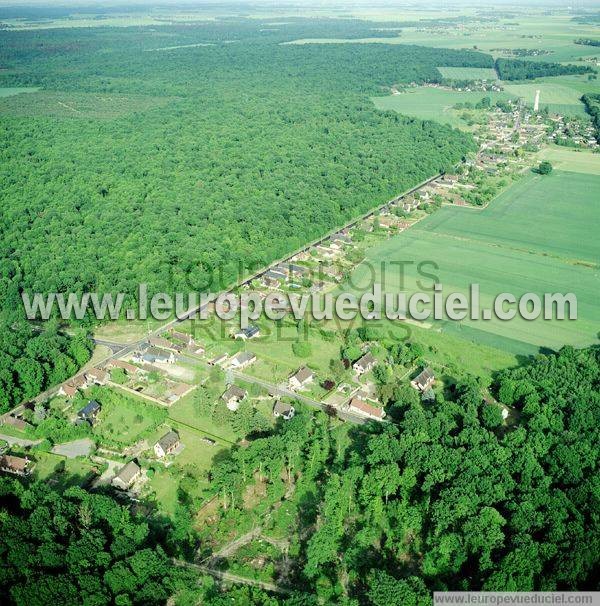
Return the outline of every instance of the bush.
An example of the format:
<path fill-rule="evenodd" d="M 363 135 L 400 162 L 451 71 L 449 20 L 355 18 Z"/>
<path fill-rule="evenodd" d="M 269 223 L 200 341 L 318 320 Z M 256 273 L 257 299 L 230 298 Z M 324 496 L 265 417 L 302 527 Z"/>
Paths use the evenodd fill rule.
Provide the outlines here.
<path fill-rule="evenodd" d="M 306 358 L 310 356 L 312 352 L 312 349 L 310 343 L 306 341 L 297 341 L 292 344 L 292 350 L 294 354 L 298 357 L 302 358 Z"/>

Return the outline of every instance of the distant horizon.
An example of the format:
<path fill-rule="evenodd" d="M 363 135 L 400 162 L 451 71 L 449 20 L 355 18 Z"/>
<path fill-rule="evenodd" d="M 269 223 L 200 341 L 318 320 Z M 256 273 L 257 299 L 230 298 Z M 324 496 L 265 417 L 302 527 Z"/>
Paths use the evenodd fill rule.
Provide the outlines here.
<path fill-rule="evenodd" d="M 526 6 L 535 7 L 556 7 L 575 11 L 583 9 L 600 8 L 600 0 L 576 0 L 565 5 L 564 0 L 523 0 L 519 2 L 515 0 L 497 0 L 487 3 L 474 2 L 473 0 L 440 0 L 425 4 L 416 1 L 378 0 L 371 2 L 367 0 L 155 0 L 60 0 L 56 2 L 33 0 L 0 0 L 0 8 L 15 8 L 19 7 L 38 8 L 107 8 L 166 8 L 216 6 L 221 5 L 225 7 L 240 6 L 262 6 L 287 7 L 310 6 L 346 8 L 350 9 L 368 7 L 410 8 L 412 10 L 437 10 L 449 7 L 476 8 L 491 8 L 500 5 L 509 7 L 522 8 Z"/>

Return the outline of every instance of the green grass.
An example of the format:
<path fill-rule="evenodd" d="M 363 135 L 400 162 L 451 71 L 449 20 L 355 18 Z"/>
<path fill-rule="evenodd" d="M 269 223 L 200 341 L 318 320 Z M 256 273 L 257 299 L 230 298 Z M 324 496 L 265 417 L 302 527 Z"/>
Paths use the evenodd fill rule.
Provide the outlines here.
<path fill-rule="evenodd" d="M 213 439 L 221 439 L 225 443 L 238 441 L 238 436 L 229 425 L 217 425 L 209 415 L 202 414 L 194 403 L 194 394 L 193 392 L 176 402 L 173 406 L 169 408 L 169 418 L 197 430 L 197 441 L 205 434 Z"/>
<path fill-rule="evenodd" d="M 57 485 L 62 489 L 72 486 L 79 485 L 92 476 L 94 465 L 88 461 L 77 459 L 68 459 L 56 454 L 36 451 L 33 456 L 36 462 L 34 470 L 32 475 L 35 480 L 52 483 L 53 485 Z M 57 472 L 57 466 L 64 462 L 64 472 Z"/>
<path fill-rule="evenodd" d="M 437 67 L 438 70 L 444 78 L 456 80 L 487 80 L 494 81 L 498 79 L 498 76 L 495 70 L 491 68 L 456 67 Z"/>
<path fill-rule="evenodd" d="M 600 312 L 597 305 L 598 265 L 600 246 L 596 233 L 600 210 L 596 200 L 600 177 L 572 172 L 556 171 L 547 177 L 529 176 L 507 190 L 482 211 L 465 208 L 443 208 L 413 228 L 372 249 L 367 259 L 377 267 L 383 261 L 405 261 L 415 263 L 407 267 L 404 284 L 400 280 L 398 270 L 388 267 L 385 277 L 385 292 L 417 292 L 431 285 L 431 279 L 419 276 L 415 268 L 419 262 L 430 262 L 423 270 L 437 275 L 446 292 L 467 292 L 470 283 L 480 283 L 482 308 L 490 306 L 493 296 L 507 291 L 517 296 L 527 292 L 574 292 L 578 299 L 578 321 L 513 320 L 509 322 L 465 320 L 460 326 L 456 323 L 441 326 L 442 330 L 458 336 L 462 331 L 468 339 L 515 353 L 531 353 L 532 346 L 558 348 L 566 344 L 581 346 L 596 342 L 600 323 Z M 368 278 L 368 268 L 359 265 L 355 273 L 355 283 Z M 375 281 L 383 281 L 379 269 Z M 420 277 L 423 287 L 416 284 Z"/>
<path fill-rule="evenodd" d="M 542 149 L 538 154 L 539 160 L 547 160 L 551 162 L 554 168 L 559 170 L 577 172 L 595 175 L 600 175 L 600 155 L 587 150 L 578 150 L 556 146 L 549 146 Z"/>
<path fill-rule="evenodd" d="M 445 90 L 428 87 L 419 87 L 397 95 L 392 95 L 385 97 L 376 97 L 371 99 L 379 110 L 392 110 L 400 113 L 418 118 L 438 121 L 456 127 L 466 127 L 466 122 L 461 119 L 459 113 L 453 109 L 454 104 L 467 102 L 475 104 L 484 97 L 490 97 L 494 103 L 498 99 L 506 100 L 511 97 L 508 93 L 470 92 L 462 92 Z"/>
<path fill-rule="evenodd" d="M 105 388 L 92 395 L 103 405 L 93 431 L 95 436 L 109 445 L 113 444 L 124 447 L 132 445 L 145 434 L 153 430 L 162 420 L 167 415 L 164 409 L 132 396 L 126 396 L 116 391 L 111 391 L 110 398 L 103 399 L 102 394 L 109 390 Z"/>
<path fill-rule="evenodd" d="M 504 87 L 505 91 L 517 97 L 524 99 L 527 104 L 532 106 L 534 101 L 536 91 L 540 90 L 540 109 L 547 105 L 551 112 L 572 116 L 587 116 L 583 103 L 580 100 L 582 93 L 577 89 L 563 85 L 559 80 L 553 81 L 549 78 L 544 81 L 536 81 L 524 84 L 514 84 L 504 83 Z"/>

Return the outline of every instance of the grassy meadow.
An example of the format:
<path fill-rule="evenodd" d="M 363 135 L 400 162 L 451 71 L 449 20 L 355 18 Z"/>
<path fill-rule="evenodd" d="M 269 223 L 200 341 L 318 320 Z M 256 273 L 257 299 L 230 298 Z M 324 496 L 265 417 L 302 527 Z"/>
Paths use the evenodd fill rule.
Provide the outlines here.
<path fill-rule="evenodd" d="M 384 97 L 375 97 L 371 100 L 379 110 L 392 110 L 399 113 L 423 119 L 433 120 L 459 128 L 466 128 L 466 123 L 453 108 L 454 104 L 467 102 L 475 104 L 484 97 L 490 97 L 493 101 L 509 99 L 511 95 L 502 92 L 498 93 L 488 92 L 462 92 L 445 90 L 429 87 L 418 87 L 397 95 L 392 95 Z"/>

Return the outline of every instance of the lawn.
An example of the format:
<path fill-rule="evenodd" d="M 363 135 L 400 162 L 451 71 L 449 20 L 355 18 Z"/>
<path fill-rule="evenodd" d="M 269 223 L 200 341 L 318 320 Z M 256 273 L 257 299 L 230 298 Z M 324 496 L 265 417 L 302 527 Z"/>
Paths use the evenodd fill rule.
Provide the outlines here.
<path fill-rule="evenodd" d="M 498 79 L 498 76 L 495 69 L 489 68 L 459 67 L 437 67 L 438 70 L 444 78 L 455 80 L 489 80 L 494 81 Z"/>
<path fill-rule="evenodd" d="M 558 348 L 566 344 L 581 346 L 596 342 L 600 323 L 600 312 L 597 306 L 598 266 L 600 247 L 596 234 L 600 211 L 596 200 L 600 177 L 572 172 L 556 171 L 547 177 L 528 176 L 504 192 L 485 211 L 445 207 L 414 227 L 369 251 L 368 258 L 377 270 L 375 281 L 385 282 L 384 292 L 421 291 L 431 286 L 431 279 L 420 276 L 415 269 L 419 262 L 430 262 L 425 270 L 438 276 L 446 292 L 467 292 L 470 283 L 480 283 L 482 308 L 489 306 L 493 296 L 506 291 L 518 296 L 526 292 L 575 292 L 578 300 L 578 321 L 527 321 L 520 319 L 504 322 L 498 320 L 453 322 L 434 326 L 458 337 L 463 333 L 468 339 L 515 353 L 531 353 L 532 346 Z M 408 266 L 402 284 L 397 267 L 389 269 L 391 260 L 415 263 Z M 356 283 L 362 280 L 365 285 L 370 270 L 364 265 L 357 268 L 354 277 Z M 382 260 L 388 262 L 385 276 L 379 267 Z M 416 285 L 420 277 L 424 286 Z"/>
<path fill-rule="evenodd" d="M 174 428 L 178 433 L 184 448 L 178 455 L 173 458 L 173 463 L 168 469 L 158 464 L 153 465 L 155 472 L 149 483 L 150 490 L 155 493 L 156 499 L 163 511 L 172 515 L 177 505 L 177 492 L 181 478 L 188 474 L 195 478 L 197 482 L 193 495 L 201 498 L 205 497 L 209 484 L 207 480 L 207 475 L 212 465 L 213 459 L 217 454 L 224 452 L 224 447 L 217 445 L 210 445 L 203 442 L 199 433 L 176 425 Z"/>
<path fill-rule="evenodd" d="M 92 399 L 96 399 L 101 403 L 102 407 L 93 431 L 94 435 L 102 442 L 109 447 L 125 447 L 130 446 L 140 439 L 154 430 L 166 417 L 165 409 L 117 391 L 104 388 L 95 388 L 91 394 Z"/>
<path fill-rule="evenodd" d="M 397 95 L 371 98 L 373 102 L 379 110 L 392 110 L 400 113 L 418 118 L 438 121 L 459 128 L 466 128 L 466 122 L 460 118 L 459 113 L 453 109 L 455 104 L 468 102 L 475 104 L 484 97 L 490 97 L 493 103 L 499 99 L 506 100 L 512 96 L 503 92 L 499 93 L 487 92 L 462 92 L 445 90 L 428 87 L 418 87 Z"/>

